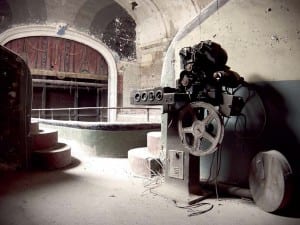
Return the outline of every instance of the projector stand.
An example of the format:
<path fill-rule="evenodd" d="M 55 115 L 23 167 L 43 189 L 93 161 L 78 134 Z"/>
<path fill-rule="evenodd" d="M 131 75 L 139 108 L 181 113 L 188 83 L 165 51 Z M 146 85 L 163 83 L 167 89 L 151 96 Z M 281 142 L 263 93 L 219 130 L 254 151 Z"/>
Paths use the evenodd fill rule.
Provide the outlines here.
<path fill-rule="evenodd" d="M 203 190 L 200 185 L 200 167 L 199 163 L 200 161 L 200 157 L 194 156 L 186 152 L 182 151 L 173 150 L 169 150 L 168 153 L 169 159 L 166 164 L 165 178 L 165 182 L 159 187 L 154 189 L 153 192 L 157 194 L 173 201 L 180 204 L 187 204 L 191 205 L 201 201 L 213 195 L 214 193 Z"/>

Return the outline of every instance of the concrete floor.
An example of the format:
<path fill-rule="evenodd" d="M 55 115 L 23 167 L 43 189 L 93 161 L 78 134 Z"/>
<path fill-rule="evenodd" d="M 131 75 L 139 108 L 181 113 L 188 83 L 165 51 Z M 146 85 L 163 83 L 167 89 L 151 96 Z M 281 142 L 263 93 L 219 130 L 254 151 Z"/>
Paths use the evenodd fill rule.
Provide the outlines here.
<path fill-rule="evenodd" d="M 84 154 L 73 147 L 73 165 L 63 170 L 49 171 L 14 172 L 0 171 L 0 225 L 109 225 L 130 225 L 139 224 L 143 225 L 152 224 L 164 224 L 181 225 L 190 224 L 213 225 L 293 225 L 300 224 L 300 216 L 288 216 L 276 215 L 264 212 L 249 200 L 234 198 L 205 199 L 205 204 L 196 210 L 204 211 L 213 206 L 208 212 L 194 216 L 189 216 L 189 210 L 176 207 L 170 199 L 155 195 L 149 191 L 149 185 L 155 184 L 153 180 L 134 177 L 129 170 L 127 159 L 98 158 Z"/>

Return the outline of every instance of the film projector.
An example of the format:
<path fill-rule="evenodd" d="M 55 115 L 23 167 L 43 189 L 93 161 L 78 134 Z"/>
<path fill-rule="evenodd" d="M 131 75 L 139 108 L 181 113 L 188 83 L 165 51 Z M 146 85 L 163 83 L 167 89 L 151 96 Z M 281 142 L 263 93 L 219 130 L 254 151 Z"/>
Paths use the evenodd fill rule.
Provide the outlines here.
<path fill-rule="evenodd" d="M 227 58 L 226 52 L 216 43 L 209 41 L 204 41 L 193 47 L 181 48 L 180 55 L 183 69 L 177 82 L 176 88 L 166 87 L 159 87 L 151 89 L 134 90 L 131 94 L 131 104 L 138 105 L 162 105 L 163 109 L 161 130 L 163 151 L 165 155 L 164 165 L 165 183 L 157 189 L 159 193 L 172 199 L 178 202 L 185 202 L 191 204 L 205 198 L 211 194 L 202 190 L 200 183 L 200 157 L 211 154 L 218 150 L 224 135 L 224 129 L 223 118 L 238 115 L 245 104 L 242 97 L 236 96 L 229 89 L 236 88 L 244 83 L 243 78 L 226 66 Z"/>

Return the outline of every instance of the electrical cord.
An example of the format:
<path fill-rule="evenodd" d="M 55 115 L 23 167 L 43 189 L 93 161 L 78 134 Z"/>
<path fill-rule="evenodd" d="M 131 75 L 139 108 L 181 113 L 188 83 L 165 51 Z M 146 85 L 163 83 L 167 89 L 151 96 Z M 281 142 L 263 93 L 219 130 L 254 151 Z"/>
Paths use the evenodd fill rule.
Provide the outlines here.
<path fill-rule="evenodd" d="M 160 175 L 156 175 L 158 176 L 154 176 L 151 178 L 144 179 L 144 183 L 143 184 L 145 189 L 141 194 L 141 196 L 144 196 L 148 194 L 146 193 L 152 193 L 150 194 L 159 195 L 155 193 L 154 194 L 153 189 L 154 189 L 158 187 L 164 183 L 164 177 Z"/>
<path fill-rule="evenodd" d="M 222 157 L 221 158 L 221 153 L 223 146 L 224 145 L 220 145 L 218 151 L 217 150 L 214 154 L 213 152 L 213 157 L 211 162 L 209 176 L 206 181 L 205 184 L 206 185 L 211 184 L 209 183 L 214 183 L 215 189 L 215 194 L 218 201 L 219 199 L 218 182 L 218 177 L 220 173 Z M 212 174 L 212 170 L 215 160 L 216 157 L 216 161 L 215 174 L 213 178 L 211 178 Z"/>
<path fill-rule="evenodd" d="M 218 201 L 219 199 L 218 182 L 218 177 L 220 173 L 221 167 L 222 157 L 221 153 L 222 155 L 223 144 L 220 144 L 218 151 L 214 152 L 213 157 L 211 162 L 209 176 L 206 181 L 205 184 L 206 185 L 210 183 L 214 183 L 215 189 L 215 194 Z M 216 162 L 215 173 L 214 177 L 211 179 L 212 174 L 212 170 L 215 160 L 216 157 Z M 224 124 L 224 129 L 228 125 L 229 119 L 228 117 L 226 121 Z M 223 121 L 224 119 L 226 117 L 223 117 Z"/>
<path fill-rule="evenodd" d="M 219 176 L 220 171 L 221 167 L 221 153 L 223 148 L 223 144 L 220 144 L 218 151 L 217 151 L 213 153 L 213 157 L 211 162 L 209 176 L 206 181 L 206 184 L 208 184 L 208 183 L 216 180 L 217 176 Z M 217 168 L 216 172 L 217 171 L 214 178 L 211 179 L 212 174 L 212 170 L 216 155 L 217 155 L 217 159 L 215 160 L 217 160 L 216 165 L 217 163 Z M 229 118 L 227 118 L 226 122 L 224 123 L 224 127 L 225 129 L 228 124 Z"/>
<path fill-rule="evenodd" d="M 259 97 L 259 101 L 262 107 L 261 107 L 263 111 L 264 120 L 261 128 L 258 133 L 256 131 L 257 135 L 249 137 L 250 136 L 246 136 L 240 135 L 239 134 L 237 127 L 239 121 L 242 116 L 244 120 L 244 130 L 246 134 L 247 130 L 247 117 L 246 115 L 242 113 L 238 116 L 237 115 L 236 120 L 234 126 L 236 136 L 237 136 L 242 139 L 258 139 L 262 134 L 267 124 L 267 113 L 264 106 L 262 99 L 255 93 L 255 89 L 254 92 L 253 96 L 252 94 L 251 96 L 249 92 L 249 95 L 247 99 L 246 98 L 245 105 L 252 97 L 257 96 Z M 250 93 L 250 90 L 249 91 Z"/>
<path fill-rule="evenodd" d="M 248 137 L 245 135 L 244 136 L 239 134 L 238 131 L 238 125 L 241 120 L 242 117 L 243 119 L 244 124 L 243 129 L 245 134 L 247 133 L 247 116 L 241 112 L 240 115 L 236 116 L 236 120 L 234 124 L 234 129 L 236 136 L 237 136 L 242 139 L 256 139 L 260 137 L 264 130 L 266 126 L 267 122 L 267 114 L 265 110 L 264 104 L 262 100 L 258 94 L 257 93 L 255 89 L 251 84 L 244 82 L 235 88 L 231 88 L 231 92 L 228 87 L 225 87 L 225 91 L 227 94 L 234 95 L 242 88 L 247 88 L 247 92 L 248 92 L 247 96 L 244 102 L 244 106 L 245 105 L 252 99 L 256 97 L 258 97 L 260 105 L 262 106 L 263 113 L 264 119 L 263 124 L 261 129 L 256 135 L 252 137 Z M 230 118 L 229 116 L 228 119 Z"/>
<path fill-rule="evenodd" d="M 190 217 L 200 215 L 205 213 L 213 209 L 214 205 L 210 203 L 206 202 L 196 203 L 192 205 L 186 205 L 182 206 L 178 204 L 174 199 L 173 202 L 177 208 L 184 209 L 186 209 L 189 214 L 187 215 Z M 199 208 L 204 206 L 208 206 L 208 208 L 201 210 Z"/>
<path fill-rule="evenodd" d="M 154 189 L 160 186 L 164 181 L 164 177 L 162 173 L 161 174 L 159 170 L 155 170 L 151 169 L 149 164 L 147 164 L 147 169 L 150 173 L 150 176 L 152 176 L 148 178 L 142 177 L 144 178 L 143 183 L 144 188 L 146 188 L 147 189 L 143 191 L 142 196 L 146 194 L 145 193 L 149 192 L 155 194 L 151 191 Z M 154 160 L 160 167 L 163 171 L 165 169 L 163 164 L 160 160 L 150 157 L 146 159 L 149 160 Z"/>
<path fill-rule="evenodd" d="M 163 175 L 159 172 L 152 170 L 148 165 L 147 169 L 155 176 L 148 178 L 144 178 L 143 184 L 146 189 L 142 192 L 141 196 L 145 196 L 148 193 L 153 194 L 153 195 L 162 197 L 167 200 L 171 200 L 177 208 L 186 209 L 189 214 L 187 215 L 190 217 L 200 215 L 205 213 L 213 209 L 214 205 L 210 203 L 204 202 L 198 202 L 193 204 L 185 205 L 179 205 L 177 201 L 169 199 L 164 196 L 158 194 L 153 191 L 156 188 L 160 186 L 164 183 L 165 179 Z M 163 165 L 160 160 L 155 159 L 151 158 L 151 160 L 155 160 L 163 169 Z M 203 209 L 201 209 L 205 206 L 207 206 L 207 208 Z"/>

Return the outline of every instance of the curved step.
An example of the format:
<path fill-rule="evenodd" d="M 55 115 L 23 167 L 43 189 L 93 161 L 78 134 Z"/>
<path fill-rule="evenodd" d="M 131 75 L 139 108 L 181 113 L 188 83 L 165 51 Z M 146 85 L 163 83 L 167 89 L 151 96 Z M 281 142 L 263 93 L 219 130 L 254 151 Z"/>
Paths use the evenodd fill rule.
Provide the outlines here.
<path fill-rule="evenodd" d="M 158 174 L 157 173 L 162 173 L 162 169 L 160 160 L 152 154 L 150 153 L 147 147 L 142 147 L 138 148 L 135 148 L 128 151 L 128 159 L 129 165 L 133 173 L 136 175 L 144 177 L 151 177 Z"/>
<path fill-rule="evenodd" d="M 33 165 L 39 168 L 46 169 L 55 169 L 62 168 L 67 166 L 71 163 L 72 159 L 71 154 L 71 147 L 68 145 L 64 143 L 57 143 L 55 146 L 47 149 L 37 150 L 33 151 L 32 155 Z"/>
<path fill-rule="evenodd" d="M 49 148 L 56 145 L 58 140 L 58 131 L 56 130 L 52 130 L 49 129 L 45 130 L 40 130 L 38 133 L 34 134 L 31 135 L 32 139 L 32 150 L 41 150 Z"/>
<path fill-rule="evenodd" d="M 152 131 L 154 132 L 148 132 L 147 135 L 147 147 L 150 153 L 157 157 L 159 157 L 160 156 L 162 147 L 161 146 L 161 132 L 157 131 Z"/>

